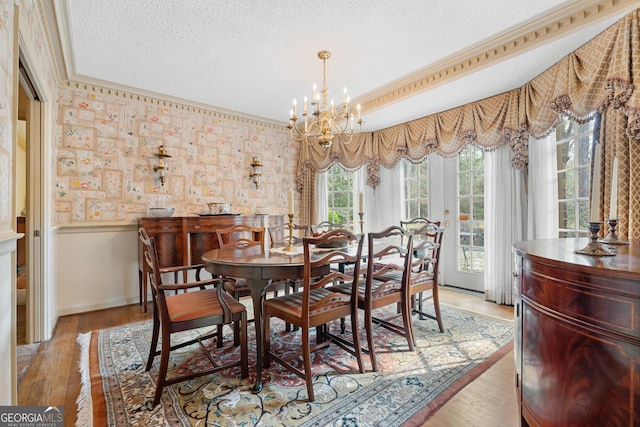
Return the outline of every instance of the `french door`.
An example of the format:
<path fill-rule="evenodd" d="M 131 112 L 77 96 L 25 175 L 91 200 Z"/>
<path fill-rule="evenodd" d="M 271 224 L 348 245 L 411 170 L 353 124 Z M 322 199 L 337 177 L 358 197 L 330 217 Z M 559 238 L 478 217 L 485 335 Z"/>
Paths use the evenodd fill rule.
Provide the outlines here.
<path fill-rule="evenodd" d="M 438 156 L 430 156 L 430 177 L 432 184 L 430 190 L 431 202 L 430 217 L 440 218 L 445 229 L 440 264 L 441 284 L 479 292 L 484 292 L 484 157 L 482 152 L 471 147 L 462 151 L 458 157 L 445 159 Z"/>

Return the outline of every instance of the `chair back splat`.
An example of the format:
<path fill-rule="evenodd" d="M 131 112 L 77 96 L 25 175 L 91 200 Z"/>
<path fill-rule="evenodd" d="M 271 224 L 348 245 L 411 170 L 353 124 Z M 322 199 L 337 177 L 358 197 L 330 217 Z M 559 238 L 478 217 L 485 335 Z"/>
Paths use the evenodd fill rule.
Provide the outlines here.
<path fill-rule="evenodd" d="M 329 221 L 325 221 L 318 223 L 310 226 L 313 236 L 316 237 L 329 231 L 337 229 L 343 229 L 345 225 L 337 223 L 332 223 Z"/>
<path fill-rule="evenodd" d="M 304 257 L 303 290 L 299 292 L 266 300 L 263 305 L 264 313 L 264 334 L 265 345 L 264 364 L 268 368 L 272 359 L 305 380 L 309 401 L 314 401 L 313 380 L 311 365 L 311 352 L 324 348 L 333 342 L 354 356 L 357 362 L 359 372 L 364 372 L 359 341 L 358 322 L 357 289 L 360 278 L 360 266 L 363 244 L 362 236 L 358 236 L 344 229 L 336 229 L 317 237 L 307 237 L 303 239 Z M 300 328 L 302 337 L 301 350 L 293 354 L 278 354 L 270 349 L 270 317 L 277 317 Z M 352 342 L 329 331 L 329 321 L 350 317 L 352 326 Z M 329 269 L 331 263 L 354 263 L 354 271 L 352 275 Z M 337 291 L 332 286 L 338 283 L 356 290 L 352 295 Z M 316 345 L 310 343 L 310 328 L 316 328 Z M 301 357 L 303 369 L 297 367 Z"/>
<path fill-rule="evenodd" d="M 270 239 L 271 247 L 282 247 L 288 244 L 289 234 L 289 228 L 288 224 L 283 224 L 268 229 Z M 308 226 L 304 225 L 293 224 L 292 235 L 292 245 L 301 245 L 303 237 L 306 237 L 308 233 Z"/>
<path fill-rule="evenodd" d="M 165 386 L 181 382 L 240 365 L 240 376 L 245 379 L 248 375 L 248 357 L 246 308 L 224 290 L 224 285 L 233 280 L 220 278 L 201 280 L 196 276 L 196 280 L 192 282 L 163 284 L 156 246 L 154 238 L 150 237 L 143 227 L 138 230 L 139 237 L 144 247 L 143 253 L 144 261 L 147 265 L 151 284 L 154 312 L 152 337 L 146 371 L 151 369 L 155 356 L 160 355 L 160 363 L 153 405 L 156 406 L 160 401 Z M 210 368 L 167 378 L 167 374 L 170 351 L 197 343 L 212 364 Z M 240 360 L 231 362 L 225 365 L 219 365 L 202 342 L 213 337 L 217 340 L 217 347 L 222 347 L 222 325 L 234 323 L 237 327 L 237 337 L 240 347 Z M 214 331 L 186 342 L 171 346 L 171 333 L 201 328 L 215 325 Z M 178 271 L 186 271 L 193 270 L 199 273 L 199 267 L 195 266 L 174 267 Z M 161 349 L 157 350 L 159 334 L 161 333 Z M 183 293 L 169 294 L 176 291 L 183 291 Z M 210 284 L 214 288 L 207 288 Z"/>
<path fill-rule="evenodd" d="M 413 248 L 414 258 L 412 266 L 412 273 L 410 291 L 412 302 L 412 312 L 419 314 L 421 319 L 430 318 L 437 321 L 440 332 L 444 332 L 444 327 L 439 304 L 438 285 L 438 274 L 440 257 L 444 228 L 440 227 L 438 222 L 432 222 L 413 232 L 414 250 Z M 427 313 L 423 309 L 423 305 L 424 301 L 432 298 L 434 306 L 434 314 Z M 423 297 L 423 293 L 430 290 L 432 292 L 430 297 Z"/>

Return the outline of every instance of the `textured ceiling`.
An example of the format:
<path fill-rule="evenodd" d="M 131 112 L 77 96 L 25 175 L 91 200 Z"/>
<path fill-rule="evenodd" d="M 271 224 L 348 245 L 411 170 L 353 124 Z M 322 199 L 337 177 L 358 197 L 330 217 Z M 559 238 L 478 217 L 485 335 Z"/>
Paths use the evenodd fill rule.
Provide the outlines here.
<path fill-rule="evenodd" d="M 315 54 L 323 48 L 333 53 L 327 64 L 329 95 L 340 101 L 346 85 L 353 101 L 364 103 L 365 130 L 370 131 L 394 125 L 512 89 L 523 84 L 596 35 L 631 9 L 633 1 L 620 1 L 623 5 L 589 20 L 576 13 L 602 1 L 518 0 L 405 0 L 401 1 L 355 0 L 293 1 L 277 0 L 214 1 L 208 0 L 54 0 L 55 27 L 58 31 L 64 67 L 60 74 L 69 80 L 152 94 L 170 99 L 285 123 L 294 97 L 301 103 L 303 96 L 311 96 L 312 83 L 322 83 L 322 63 Z M 488 58 L 494 46 L 506 46 L 508 41 L 531 33 L 524 49 L 478 62 L 475 67 L 443 73 L 447 66 L 468 58 Z M 555 26 L 563 29 L 545 35 L 537 29 L 560 22 L 569 15 L 580 16 L 575 25 Z M 403 90 L 402 86 L 432 75 L 441 76 L 419 89 Z"/>

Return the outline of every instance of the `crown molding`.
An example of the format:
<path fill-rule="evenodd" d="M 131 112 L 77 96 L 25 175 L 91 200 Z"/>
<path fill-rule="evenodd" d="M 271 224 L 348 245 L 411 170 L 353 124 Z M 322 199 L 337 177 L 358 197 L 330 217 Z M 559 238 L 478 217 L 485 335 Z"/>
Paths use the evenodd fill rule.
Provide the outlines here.
<path fill-rule="evenodd" d="M 110 83 L 105 83 L 95 79 L 79 79 L 77 80 L 66 80 L 59 83 L 60 87 L 64 87 L 97 93 L 145 103 L 157 105 L 165 108 L 211 116 L 220 119 L 234 121 L 246 124 L 268 128 L 284 132 L 288 132 L 285 122 L 274 121 L 261 117 L 249 115 L 245 113 L 219 108 L 215 108 L 209 105 L 156 93 L 151 91 L 147 91 Z"/>
<path fill-rule="evenodd" d="M 218 118 L 272 129 L 288 133 L 287 123 L 264 118 L 179 98 L 131 87 L 75 75 L 70 70 L 76 69 L 71 47 L 72 41 L 68 31 L 70 24 L 65 0 L 37 0 L 38 10 L 45 32 L 49 49 L 52 54 L 54 65 L 54 72 L 59 86 L 93 92 L 156 105 L 167 108 L 211 116 Z"/>
<path fill-rule="evenodd" d="M 629 12 L 639 6 L 637 0 L 593 0 L 589 1 L 578 1 L 564 7 L 558 7 L 550 13 L 541 16 L 525 25 L 514 28 L 462 52 L 452 55 L 445 59 L 353 100 L 363 105 L 363 110 L 372 111 L 462 77 L 515 55 L 529 51 L 543 43 L 547 43 L 555 39 L 618 13 Z"/>

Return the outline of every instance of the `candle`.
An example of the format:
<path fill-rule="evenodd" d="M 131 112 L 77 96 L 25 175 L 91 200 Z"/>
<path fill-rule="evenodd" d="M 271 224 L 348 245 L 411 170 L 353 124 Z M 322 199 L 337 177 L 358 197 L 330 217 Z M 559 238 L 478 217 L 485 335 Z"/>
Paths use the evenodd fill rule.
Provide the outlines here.
<path fill-rule="evenodd" d="M 591 222 L 600 222 L 601 186 L 600 172 L 601 162 L 601 145 L 597 144 L 595 149 L 594 162 L 594 166 L 592 184 L 591 195 L 590 218 Z"/>
<path fill-rule="evenodd" d="M 363 193 L 362 190 L 359 194 L 359 213 L 363 213 Z"/>
<path fill-rule="evenodd" d="M 293 206 L 293 191 L 294 190 L 290 189 L 288 191 L 288 212 L 289 214 L 293 214 L 294 213 Z"/>
<path fill-rule="evenodd" d="M 610 210 L 609 219 L 617 219 L 617 209 L 618 187 L 618 159 L 614 157 L 613 163 L 611 185 L 611 191 Z"/>

